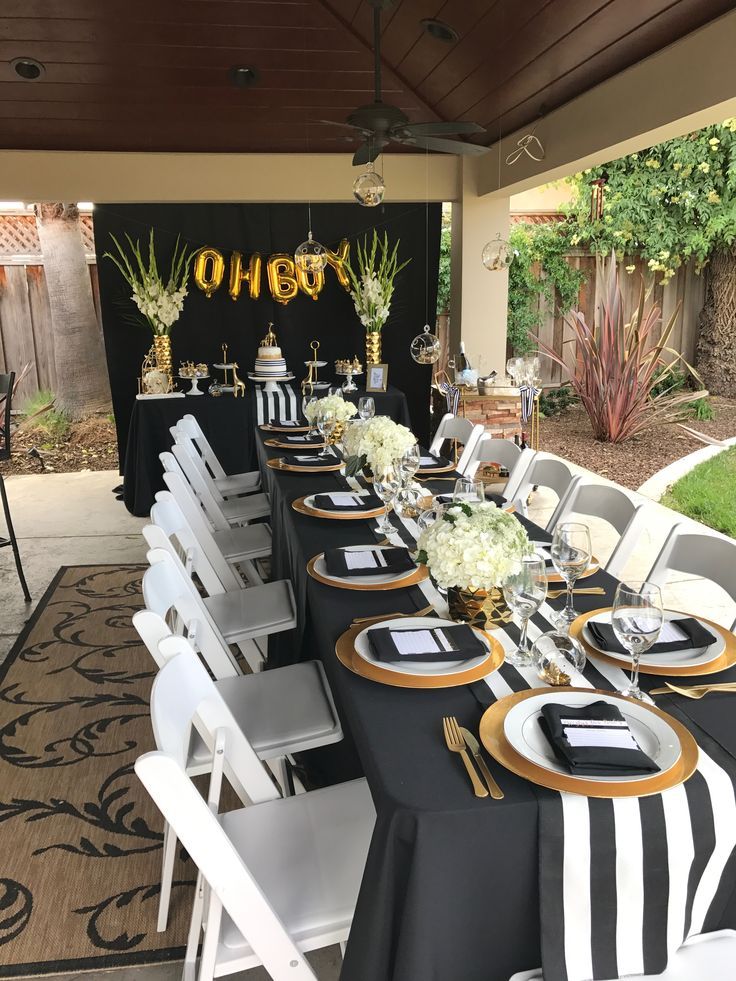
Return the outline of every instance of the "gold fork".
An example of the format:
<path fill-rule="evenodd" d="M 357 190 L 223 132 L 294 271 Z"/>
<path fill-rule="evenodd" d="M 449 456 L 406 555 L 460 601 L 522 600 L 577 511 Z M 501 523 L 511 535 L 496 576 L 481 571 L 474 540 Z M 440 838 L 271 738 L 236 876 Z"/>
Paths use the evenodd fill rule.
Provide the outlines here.
<path fill-rule="evenodd" d="M 649 694 L 668 694 L 675 693 L 693 699 L 702 699 L 707 693 L 720 691 L 725 692 L 732 692 L 736 693 L 736 683 L 727 683 L 698 685 L 687 687 L 682 687 L 676 686 L 670 683 L 665 683 L 666 687 L 662 688 L 652 689 Z"/>
<path fill-rule="evenodd" d="M 368 617 L 355 618 L 352 622 L 355 625 L 377 620 L 400 618 L 407 618 L 427 616 L 435 612 L 432 604 L 425 607 L 412 613 L 397 612 L 380 614 Z"/>
<path fill-rule="evenodd" d="M 606 590 L 602 587 L 587 587 L 583 588 L 578 588 L 573 590 L 573 593 L 577 595 L 604 595 Z M 549 590 L 546 597 L 549 599 L 555 599 L 560 597 L 566 595 L 566 589 Z"/>
<path fill-rule="evenodd" d="M 443 717 L 443 723 L 444 737 L 449 750 L 460 754 L 471 782 L 476 797 L 483 798 L 488 796 L 488 791 L 482 783 L 467 753 L 465 742 L 454 717 Z"/>

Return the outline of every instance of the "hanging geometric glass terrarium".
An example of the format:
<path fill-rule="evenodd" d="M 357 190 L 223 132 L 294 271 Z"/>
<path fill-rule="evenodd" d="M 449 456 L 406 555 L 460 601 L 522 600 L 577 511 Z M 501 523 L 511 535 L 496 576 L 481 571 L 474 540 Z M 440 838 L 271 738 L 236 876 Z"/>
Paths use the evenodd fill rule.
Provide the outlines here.
<path fill-rule="evenodd" d="M 326 251 L 324 246 L 317 242 L 312 237 L 311 227 L 308 233 L 308 239 L 297 247 L 294 255 L 294 259 L 296 266 L 306 272 L 310 272 L 317 273 L 324 269 L 326 264 Z"/>
<path fill-rule="evenodd" d="M 440 339 L 432 332 L 428 324 L 424 326 L 424 331 L 413 339 L 410 344 L 410 353 L 415 362 L 419 364 L 435 364 L 439 359 L 441 351 Z"/>
<path fill-rule="evenodd" d="M 507 269 L 513 259 L 514 253 L 510 250 L 507 242 L 501 238 L 500 232 L 497 236 L 486 244 L 482 252 L 482 260 L 484 267 L 490 271 L 501 271 Z"/>
<path fill-rule="evenodd" d="M 382 176 L 372 170 L 370 170 L 356 178 L 353 184 L 353 193 L 356 200 L 359 204 L 365 207 L 377 207 L 383 200 L 385 189 L 385 184 Z"/>

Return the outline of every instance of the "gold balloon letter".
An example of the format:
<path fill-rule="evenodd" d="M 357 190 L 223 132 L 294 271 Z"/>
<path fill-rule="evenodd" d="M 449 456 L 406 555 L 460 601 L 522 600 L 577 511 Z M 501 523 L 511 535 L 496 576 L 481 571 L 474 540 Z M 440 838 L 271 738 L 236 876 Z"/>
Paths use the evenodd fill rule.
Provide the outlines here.
<path fill-rule="evenodd" d="M 261 257 L 259 253 L 253 253 L 250 258 L 248 269 L 244 272 L 242 268 L 242 257 L 240 252 L 234 251 L 231 256 L 230 264 L 229 293 L 232 300 L 238 300 L 243 282 L 248 282 L 250 299 L 259 299 L 261 284 Z"/>
<path fill-rule="evenodd" d="M 298 283 L 296 277 L 296 270 L 293 257 L 285 253 L 277 253 L 270 256 L 267 261 L 267 267 L 269 286 L 273 298 L 279 303 L 286 304 L 296 296 L 298 291 Z"/>
<path fill-rule="evenodd" d="M 223 280 L 225 267 L 223 256 L 217 249 L 207 247 L 200 250 L 196 255 L 193 274 L 196 285 L 205 292 L 207 299 L 211 298 L 212 294 L 219 288 Z"/>
<path fill-rule="evenodd" d="M 350 282 L 348 274 L 345 267 L 347 263 L 349 255 L 349 243 L 347 239 L 342 239 L 335 253 L 328 248 L 325 249 L 325 253 L 326 263 L 332 267 L 336 273 L 338 281 L 343 288 L 349 290 L 350 286 Z"/>
<path fill-rule="evenodd" d="M 307 271 L 296 265 L 296 276 L 299 287 L 304 293 L 316 301 L 324 285 L 324 269 L 320 269 L 316 271 Z"/>

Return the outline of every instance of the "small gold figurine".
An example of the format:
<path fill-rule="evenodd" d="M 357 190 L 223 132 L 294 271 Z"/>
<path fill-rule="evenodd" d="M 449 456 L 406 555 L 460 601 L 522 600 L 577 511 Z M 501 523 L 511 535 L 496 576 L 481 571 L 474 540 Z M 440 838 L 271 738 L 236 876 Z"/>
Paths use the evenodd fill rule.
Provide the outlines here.
<path fill-rule="evenodd" d="M 232 363 L 232 376 L 233 394 L 236 399 L 238 396 L 245 397 L 245 383 L 238 377 L 237 370 L 239 366 L 237 363 Z"/>

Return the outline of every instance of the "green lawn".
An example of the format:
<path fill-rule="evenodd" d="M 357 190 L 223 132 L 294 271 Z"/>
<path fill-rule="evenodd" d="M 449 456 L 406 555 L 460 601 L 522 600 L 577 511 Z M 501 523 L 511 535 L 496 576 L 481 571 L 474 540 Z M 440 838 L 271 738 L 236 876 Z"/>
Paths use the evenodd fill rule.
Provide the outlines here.
<path fill-rule="evenodd" d="M 731 447 L 711 459 L 700 464 L 674 484 L 661 500 L 661 503 L 722 533 L 736 538 L 736 447 Z"/>

